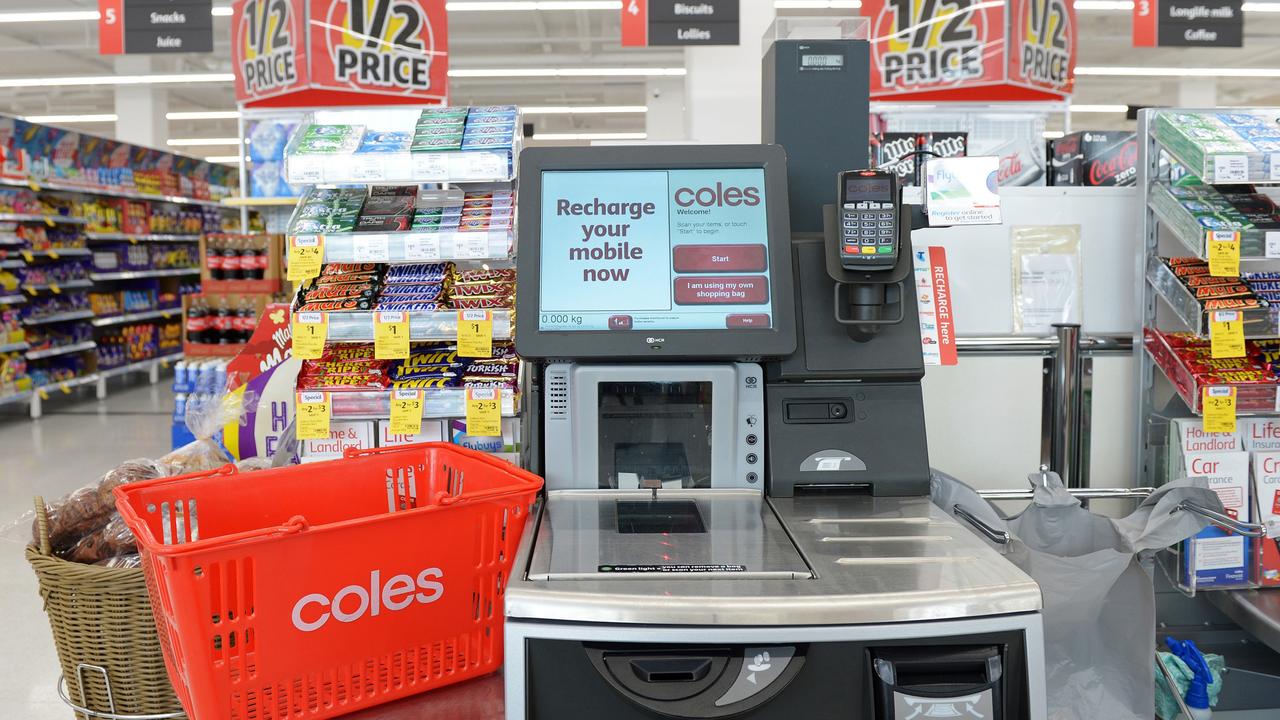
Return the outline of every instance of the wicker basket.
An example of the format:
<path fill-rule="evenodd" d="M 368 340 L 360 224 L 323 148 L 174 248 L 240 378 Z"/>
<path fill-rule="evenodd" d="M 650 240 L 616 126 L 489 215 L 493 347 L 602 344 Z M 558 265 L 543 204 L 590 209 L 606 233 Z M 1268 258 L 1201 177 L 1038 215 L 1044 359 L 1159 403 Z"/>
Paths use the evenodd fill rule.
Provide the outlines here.
<path fill-rule="evenodd" d="M 35 498 L 39 544 L 26 547 L 26 557 L 38 577 L 39 589 L 50 624 L 66 687 L 58 689 L 80 718 L 184 718 L 167 674 L 142 568 L 110 568 L 76 563 L 54 556 L 50 547 L 46 509 L 43 498 Z"/>

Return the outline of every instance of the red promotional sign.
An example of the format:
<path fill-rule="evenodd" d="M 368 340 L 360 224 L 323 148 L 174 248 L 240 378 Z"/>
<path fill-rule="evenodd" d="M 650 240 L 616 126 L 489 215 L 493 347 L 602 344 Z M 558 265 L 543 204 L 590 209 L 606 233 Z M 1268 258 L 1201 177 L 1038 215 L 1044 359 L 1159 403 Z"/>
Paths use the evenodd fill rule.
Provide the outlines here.
<path fill-rule="evenodd" d="M 648 0 L 623 0 L 621 11 L 621 46 L 626 47 L 648 47 Z"/>
<path fill-rule="evenodd" d="M 233 7 L 233 62 L 236 73 L 237 100 L 249 107 L 310 107 L 326 105 L 413 104 L 446 103 L 448 95 L 448 28 L 444 0 L 309 0 L 300 3 L 287 0 L 238 0 Z"/>
<path fill-rule="evenodd" d="M 1132 46 L 1137 47 L 1156 47 L 1158 43 L 1158 0 L 1134 0 L 1132 30 Z"/>
<path fill-rule="evenodd" d="M 294 4 L 285 0 L 238 0 L 233 4 L 232 50 L 237 102 L 250 105 L 258 101 L 307 88 L 308 71 L 302 13 Z"/>
<path fill-rule="evenodd" d="M 942 365 L 956 365 L 958 361 L 955 337 L 953 308 L 945 248 L 938 246 L 930 246 L 928 252 L 932 293 L 937 321 L 938 349 Z"/>
<path fill-rule="evenodd" d="M 101 55 L 123 54 L 124 50 L 124 29 L 123 6 L 124 0 L 98 0 L 99 10 L 99 51 Z"/>
<path fill-rule="evenodd" d="M 984 101 L 1062 99 L 1072 91 L 1076 47 L 1074 10 L 1068 0 L 864 0 L 861 12 L 872 20 L 871 98 L 875 99 Z"/>

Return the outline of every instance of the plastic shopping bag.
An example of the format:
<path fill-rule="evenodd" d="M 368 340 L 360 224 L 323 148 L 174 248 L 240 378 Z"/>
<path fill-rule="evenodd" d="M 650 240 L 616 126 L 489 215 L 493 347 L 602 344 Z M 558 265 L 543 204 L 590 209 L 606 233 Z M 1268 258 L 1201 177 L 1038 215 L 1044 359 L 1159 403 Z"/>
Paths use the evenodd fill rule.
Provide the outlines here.
<path fill-rule="evenodd" d="M 1069 493 L 1056 473 L 1032 474 L 1034 496 L 1030 505 L 1015 517 L 1007 518 L 969 486 L 935 470 L 932 482 L 932 501 L 951 515 L 957 505 L 992 527 L 1010 532 L 1014 539 L 1006 546 L 996 546 L 1007 558 L 1037 581 L 1042 590 L 1049 720 L 1148 720 L 1153 716 L 1154 688 L 1151 660 L 1155 647 L 1155 599 L 1151 579 L 1142 562 L 1143 555 L 1175 544 L 1200 532 L 1209 522 L 1194 513 L 1173 510 L 1185 499 L 1221 512 L 1221 502 L 1201 478 L 1172 482 L 1156 490 L 1128 517 L 1113 519 L 1093 514 Z"/>

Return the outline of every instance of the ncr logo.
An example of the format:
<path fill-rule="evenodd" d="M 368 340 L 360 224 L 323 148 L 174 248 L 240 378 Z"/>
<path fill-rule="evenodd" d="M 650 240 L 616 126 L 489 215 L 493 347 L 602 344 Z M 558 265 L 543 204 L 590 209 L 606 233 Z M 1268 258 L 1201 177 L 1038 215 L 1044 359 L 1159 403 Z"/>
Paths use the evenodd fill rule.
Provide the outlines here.
<path fill-rule="evenodd" d="M 293 625 L 302 632 L 311 632 L 321 629 L 332 619 L 342 623 L 351 623 L 365 616 L 376 617 L 384 611 L 393 612 L 404 610 L 414 603 L 429 604 L 439 600 L 444 592 L 444 584 L 431 578 L 442 579 L 444 574 L 439 567 L 424 568 L 415 577 L 407 574 L 396 574 L 382 584 L 380 570 L 371 571 L 368 583 L 360 585 L 354 584 L 343 587 L 330 597 L 320 593 L 312 593 L 301 597 L 293 607 L 291 615 Z"/>

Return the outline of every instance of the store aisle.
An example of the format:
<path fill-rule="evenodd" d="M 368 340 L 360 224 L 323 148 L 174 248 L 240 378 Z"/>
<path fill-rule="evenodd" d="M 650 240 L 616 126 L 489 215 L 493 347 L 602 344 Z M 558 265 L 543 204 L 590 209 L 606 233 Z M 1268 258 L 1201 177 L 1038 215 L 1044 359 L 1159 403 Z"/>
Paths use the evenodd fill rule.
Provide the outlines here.
<path fill-rule="evenodd" d="M 0 602 L 7 623 L 4 650 L 8 670 L 0 675 L 0 716 L 38 720 L 66 720 L 71 714 L 55 695 L 58 668 L 47 621 L 41 609 L 35 579 L 22 553 L 28 535 L 32 497 L 38 493 L 53 499 L 94 480 L 121 461 L 140 456 L 155 457 L 169 451 L 173 395 L 166 380 L 154 385 L 116 389 L 103 401 L 47 403 L 45 417 L 34 422 L 17 415 L 0 417 L 0 501 Z M 13 525 L 21 517 L 20 528 Z"/>

